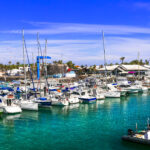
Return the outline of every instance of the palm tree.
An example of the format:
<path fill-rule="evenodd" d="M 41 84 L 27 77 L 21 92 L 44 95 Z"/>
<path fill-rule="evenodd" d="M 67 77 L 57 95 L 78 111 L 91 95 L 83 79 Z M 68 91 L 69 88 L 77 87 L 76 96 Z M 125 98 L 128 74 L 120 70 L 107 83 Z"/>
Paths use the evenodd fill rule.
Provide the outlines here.
<path fill-rule="evenodd" d="M 12 62 L 10 61 L 8 63 L 10 66 Z"/>
<path fill-rule="evenodd" d="M 59 63 L 57 61 L 53 61 L 54 65 L 55 64 Z"/>
<path fill-rule="evenodd" d="M 62 60 L 58 60 L 58 64 L 63 64 L 63 61 Z"/>
<path fill-rule="evenodd" d="M 19 69 L 20 63 L 21 62 L 16 62 L 16 64 L 18 67 Z"/>
<path fill-rule="evenodd" d="M 126 57 L 121 57 L 120 59 L 122 65 L 123 63 L 123 62 L 125 58 Z"/>
<path fill-rule="evenodd" d="M 82 70 L 84 67 L 84 65 L 81 65 Z"/>

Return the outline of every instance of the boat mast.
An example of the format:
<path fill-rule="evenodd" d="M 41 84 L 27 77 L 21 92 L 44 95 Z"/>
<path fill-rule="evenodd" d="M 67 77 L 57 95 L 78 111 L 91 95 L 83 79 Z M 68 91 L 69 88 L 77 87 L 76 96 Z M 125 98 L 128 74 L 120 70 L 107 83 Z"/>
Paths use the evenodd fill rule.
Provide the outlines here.
<path fill-rule="evenodd" d="M 45 70 L 45 80 L 46 84 L 45 82 L 46 89 L 47 87 L 49 91 L 47 76 L 47 38 L 45 41 L 45 66 L 44 64 L 45 68 L 44 66 Z M 47 89 L 46 92 L 45 94 L 47 94 Z"/>
<path fill-rule="evenodd" d="M 138 81 L 140 79 L 140 75 L 139 66 L 140 65 L 139 60 L 139 56 L 140 54 L 138 50 Z"/>
<path fill-rule="evenodd" d="M 46 76 L 46 80 L 47 78 L 47 38 L 45 41 L 45 66 Z"/>
<path fill-rule="evenodd" d="M 106 62 L 106 58 L 105 47 L 104 34 L 103 29 L 102 32 L 103 43 L 104 57 L 104 62 L 105 72 L 105 76 L 106 88 L 107 86 L 107 73 Z"/>
<path fill-rule="evenodd" d="M 39 41 L 39 33 L 37 33 L 37 40 L 38 52 L 38 57 L 40 57 L 40 53 L 41 51 L 41 55 L 42 57 L 42 53 Z M 41 82 L 39 78 L 39 81 L 38 81 L 40 85 L 40 97 L 41 95 Z M 40 58 L 39 60 L 39 65 L 40 63 Z M 39 73 L 41 74 L 41 72 Z M 41 75 L 39 76 L 41 77 Z"/>
<path fill-rule="evenodd" d="M 24 71 L 24 76 L 25 90 L 25 98 L 27 101 L 27 93 L 26 90 L 27 92 L 26 88 L 27 90 L 26 85 L 26 74 L 25 61 L 25 51 L 24 46 L 25 48 L 24 37 L 24 30 L 22 30 L 22 38 L 23 46 L 22 44 L 23 48 L 23 57 Z"/>
<path fill-rule="evenodd" d="M 32 65 L 33 75 L 33 79 L 34 77 L 34 56 L 32 51 L 32 59 L 33 67 Z"/>

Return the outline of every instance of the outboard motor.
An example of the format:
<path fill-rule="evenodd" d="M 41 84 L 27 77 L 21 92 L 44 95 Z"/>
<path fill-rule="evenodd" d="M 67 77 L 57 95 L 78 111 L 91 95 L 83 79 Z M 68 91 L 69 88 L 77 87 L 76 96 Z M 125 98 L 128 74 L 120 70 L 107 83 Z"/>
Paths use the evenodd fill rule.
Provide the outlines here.
<path fill-rule="evenodd" d="M 133 136 L 134 135 L 134 131 L 132 129 L 128 129 L 128 135 Z"/>

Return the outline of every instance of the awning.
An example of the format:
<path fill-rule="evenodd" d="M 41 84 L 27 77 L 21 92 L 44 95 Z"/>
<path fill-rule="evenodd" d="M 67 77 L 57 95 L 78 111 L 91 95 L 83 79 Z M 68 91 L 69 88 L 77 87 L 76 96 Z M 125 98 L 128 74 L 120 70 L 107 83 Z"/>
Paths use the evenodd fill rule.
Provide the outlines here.
<path fill-rule="evenodd" d="M 134 71 L 130 71 L 127 73 L 132 74 L 137 73 Z"/>

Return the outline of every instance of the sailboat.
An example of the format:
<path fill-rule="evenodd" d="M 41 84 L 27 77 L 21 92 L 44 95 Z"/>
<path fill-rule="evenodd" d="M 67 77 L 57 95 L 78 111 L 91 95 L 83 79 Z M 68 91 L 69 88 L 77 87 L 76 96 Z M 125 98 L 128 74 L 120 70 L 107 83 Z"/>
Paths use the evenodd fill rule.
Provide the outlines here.
<path fill-rule="evenodd" d="M 105 78 L 106 88 L 106 92 L 104 94 L 105 97 L 108 98 L 119 98 L 121 96 L 120 92 L 116 91 L 114 91 L 108 90 L 107 85 L 107 74 L 106 70 L 107 72 L 106 66 L 106 62 L 105 49 L 104 35 L 104 33 L 102 30 L 103 43 L 104 55 L 104 59 L 105 73 Z"/>
<path fill-rule="evenodd" d="M 18 103 L 23 110 L 33 110 L 37 111 L 38 109 L 38 104 L 33 101 L 35 99 L 27 99 L 27 93 L 26 80 L 27 82 L 26 76 L 25 61 L 25 50 L 26 48 L 27 58 L 28 56 L 28 55 L 25 43 L 24 36 L 24 30 L 23 32 L 23 54 L 24 68 L 24 73 L 25 79 L 24 77 L 25 83 L 25 99 L 21 98 L 18 102 Z"/>
<path fill-rule="evenodd" d="M 47 95 L 47 88 L 48 84 L 47 77 L 47 71 L 46 62 L 45 65 L 45 69 L 44 67 L 45 71 L 46 81 L 44 89 L 44 95 L 42 98 L 41 93 L 41 82 L 39 78 L 40 90 L 40 97 L 35 99 L 34 101 L 39 104 L 40 107 L 50 107 L 51 106 L 51 102 L 50 95 Z M 47 41 L 46 39 L 45 46 L 45 56 L 42 56 L 41 45 L 40 47 L 39 37 L 37 33 L 37 37 L 38 49 L 38 57 L 40 57 L 39 54 L 39 49 L 41 53 L 42 60 L 45 59 L 47 59 L 46 53 L 47 45 Z"/>

